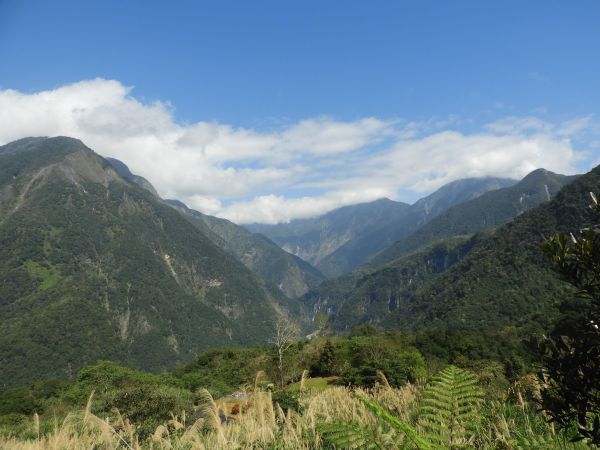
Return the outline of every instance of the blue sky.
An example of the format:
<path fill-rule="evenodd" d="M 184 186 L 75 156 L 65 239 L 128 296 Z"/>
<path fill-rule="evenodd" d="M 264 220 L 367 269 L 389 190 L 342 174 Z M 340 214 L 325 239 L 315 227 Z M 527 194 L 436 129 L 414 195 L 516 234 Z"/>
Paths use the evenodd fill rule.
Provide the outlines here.
<path fill-rule="evenodd" d="M 600 3 L 596 1 L 412 1 L 232 1 L 210 2 L 105 1 L 101 2 L 0 0 L 0 104 L 4 110 L 2 141 L 28 134 L 76 133 L 100 153 L 118 157 L 155 183 L 162 195 L 177 196 L 198 209 L 240 221 L 278 221 L 320 213 L 337 206 L 385 195 L 409 202 L 444 183 L 463 176 L 522 176 L 528 168 L 541 165 L 562 172 L 587 170 L 600 159 L 599 107 L 600 103 Z M 97 96 L 112 100 L 104 105 Z"/>

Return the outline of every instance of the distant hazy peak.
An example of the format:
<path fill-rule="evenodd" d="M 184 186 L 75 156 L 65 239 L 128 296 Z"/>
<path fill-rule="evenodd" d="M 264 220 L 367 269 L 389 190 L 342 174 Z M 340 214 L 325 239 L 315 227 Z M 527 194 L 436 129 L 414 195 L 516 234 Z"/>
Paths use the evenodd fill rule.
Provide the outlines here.
<path fill-rule="evenodd" d="M 551 178 L 555 179 L 556 178 L 561 178 L 568 177 L 568 175 L 558 174 L 548 170 L 541 168 L 533 171 L 526 175 L 519 183 L 525 183 L 529 181 L 537 181 Z"/>
<path fill-rule="evenodd" d="M 118 174 L 127 180 L 141 187 L 150 192 L 157 197 L 159 196 L 156 190 L 152 184 L 145 178 L 135 174 L 131 172 L 131 171 L 127 165 L 121 161 L 115 158 L 106 157 L 105 158 Z"/>
<path fill-rule="evenodd" d="M 465 178 L 461 178 L 442 185 L 439 189 L 440 190 L 451 188 L 458 186 L 467 185 L 472 185 L 484 183 L 495 182 L 503 184 L 513 184 L 519 181 L 511 178 L 491 177 L 467 177 Z"/>
<path fill-rule="evenodd" d="M 463 194 L 467 196 L 476 197 L 480 191 L 484 192 L 514 185 L 519 181 L 514 179 L 490 177 L 470 177 L 456 180 L 443 185 L 431 194 L 417 201 L 415 204 L 424 201 L 435 199 L 444 196 L 450 196 Z"/>
<path fill-rule="evenodd" d="M 397 241 L 372 258 L 367 265 L 371 267 L 377 267 L 390 262 L 407 254 L 421 249 L 435 241 L 461 235 L 468 235 L 501 225 L 526 211 L 550 199 L 564 186 L 578 177 L 557 174 L 543 169 L 536 169 L 524 177 L 521 181 L 503 188 L 489 191 L 477 197 L 458 204 L 449 209 L 413 233 Z"/>
<path fill-rule="evenodd" d="M 178 200 L 174 199 L 165 199 L 164 202 L 172 206 L 186 210 L 189 210 L 188 206 L 184 203 Z"/>
<path fill-rule="evenodd" d="M 126 164 L 116 158 L 106 157 L 105 159 L 109 162 L 116 171 L 123 177 L 129 180 L 133 179 L 134 175 Z"/>

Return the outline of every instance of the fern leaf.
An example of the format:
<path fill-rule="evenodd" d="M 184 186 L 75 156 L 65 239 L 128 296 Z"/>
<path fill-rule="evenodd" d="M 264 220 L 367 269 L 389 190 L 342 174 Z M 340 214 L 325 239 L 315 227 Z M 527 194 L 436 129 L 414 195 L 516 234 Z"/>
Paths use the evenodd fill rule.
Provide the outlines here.
<path fill-rule="evenodd" d="M 392 415 L 376 403 L 368 399 L 364 396 L 358 393 L 354 393 L 354 397 L 358 399 L 366 405 L 375 415 L 383 420 L 397 430 L 401 432 L 414 444 L 420 449 L 424 450 L 428 450 L 433 448 L 431 444 L 421 437 L 411 425 L 403 422 Z"/>
<path fill-rule="evenodd" d="M 324 442 L 329 446 L 342 449 L 356 449 L 379 450 L 383 450 L 387 448 L 386 444 L 379 441 L 376 431 L 371 427 L 365 426 L 357 422 L 331 422 L 318 425 L 318 430 Z"/>
<path fill-rule="evenodd" d="M 453 366 L 449 366 L 437 375 L 425 390 L 420 410 L 418 424 L 426 437 L 431 443 L 443 448 L 461 448 L 467 446 L 472 440 L 481 420 L 479 409 L 483 396 L 481 391 L 477 385 L 475 376 L 471 373 Z"/>

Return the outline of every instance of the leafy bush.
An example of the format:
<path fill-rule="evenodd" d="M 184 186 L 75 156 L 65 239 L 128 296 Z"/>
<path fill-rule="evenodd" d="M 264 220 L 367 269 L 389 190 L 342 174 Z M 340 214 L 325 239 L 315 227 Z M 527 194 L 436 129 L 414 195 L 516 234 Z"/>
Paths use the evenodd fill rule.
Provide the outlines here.
<path fill-rule="evenodd" d="M 272 400 L 274 404 L 279 404 L 283 411 L 292 410 L 300 412 L 301 408 L 298 396 L 297 394 L 285 391 L 274 391 L 272 394 Z"/>
<path fill-rule="evenodd" d="M 187 417 L 194 418 L 194 395 L 184 390 L 162 386 L 154 386 L 144 385 L 115 391 L 101 402 L 98 415 L 110 415 L 117 410 L 122 415 L 138 426 L 138 432 L 141 437 L 145 437 L 154 432 L 158 425 L 166 422 L 171 418 L 171 414 L 178 415 L 185 411 Z"/>
<path fill-rule="evenodd" d="M 382 335 L 371 337 L 355 337 L 351 339 L 348 347 L 349 357 L 345 366 L 342 370 L 340 383 L 356 386 L 373 386 L 379 377 L 378 372 L 383 372 L 391 385 L 400 386 L 408 382 L 414 382 L 426 375 L 425 361 L 420 352 L 413 347 L 404 346 L 389 336 Z"/>
<path fill-rule="evenodd" d="M 0 416 L 12 413 L 27 415 L 33 414 L 35 411 L 41 412 L 42 407 L 42 403 L 40 399 L 36 398 L 28 387 L 17 387 L 0 393 Z"/>

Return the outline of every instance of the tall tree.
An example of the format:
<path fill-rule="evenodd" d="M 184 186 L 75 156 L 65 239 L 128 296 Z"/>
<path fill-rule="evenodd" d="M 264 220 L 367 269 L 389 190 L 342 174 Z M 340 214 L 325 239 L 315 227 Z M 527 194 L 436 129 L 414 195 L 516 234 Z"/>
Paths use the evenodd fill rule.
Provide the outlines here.
<path fill-rule="evenodd" d="M 298 339 L 299 331 L 297 325 L 288 318 L 284 316 L 281 316 L 276 323 L 274 341 L 276 347 L 278 360 L 277 363 L 278 367 L 280 387 L 284 387 L 284 355 L 293 345 L 296 339 Z"/>
<path fill-rule="evenodd" d="M 594 444 L 600 444 L 600 246 L 600 204 L 595 196 L 591 193 L 592 203 L 590 207 L 596 212 L 597 218 L 595 224 L 570 235 L 556 234 L 545 242 L 544 250 L 563 279 L 573 285 L 577 290 L 575 298 L 565 301 L 562 309 L 565 314 L 542 344 L 543 366 L 542 377 L 545 385 L 542 391 L 542 406 L 553 421 L 564 427 L 570 427 L 575 421 L 578 429 L 577 439 L 585 439 Z"/>
<path fill-rule="evenodd" d="M 319 357 L 318 366 L 319 371 L 320 375 L 333 375 L 335 352 L 333 344 L 328 338 L 325 343 L 321 353 Z"/>

